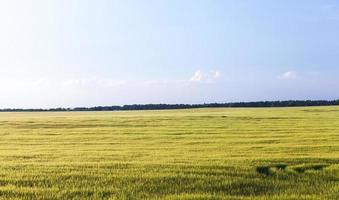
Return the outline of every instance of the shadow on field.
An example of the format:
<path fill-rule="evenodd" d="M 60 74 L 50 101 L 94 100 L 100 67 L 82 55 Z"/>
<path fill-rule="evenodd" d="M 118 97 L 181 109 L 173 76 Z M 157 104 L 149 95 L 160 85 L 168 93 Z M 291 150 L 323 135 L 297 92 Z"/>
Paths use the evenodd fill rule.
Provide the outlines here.
<path fill-rule="evenodd" d="M 327 167 L 329 167 L 329 165 L 323 164 L 302 165 L 294 166 L 289 166 L 286 164 L 272 164 L 274 165 L 259 166 L 256 168 L 256 172 L 260 174 L 267 175 L 273 175 L 280 172 L 289 173 L 304 173 L 307 171 L 320 171 Z"/>

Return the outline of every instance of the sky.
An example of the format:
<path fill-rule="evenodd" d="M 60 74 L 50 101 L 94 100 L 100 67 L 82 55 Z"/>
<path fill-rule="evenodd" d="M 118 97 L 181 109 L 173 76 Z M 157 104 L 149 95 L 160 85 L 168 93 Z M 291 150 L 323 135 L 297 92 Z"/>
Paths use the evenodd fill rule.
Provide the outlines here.
<path fill-rule="evenodd" d="M 0 108 L 45 108 L 156 103 L 202 103 L 269 100 L 339 99 L 339 0 L 210 0 L 34 0 L 2 0 L 0 4 Z"/>

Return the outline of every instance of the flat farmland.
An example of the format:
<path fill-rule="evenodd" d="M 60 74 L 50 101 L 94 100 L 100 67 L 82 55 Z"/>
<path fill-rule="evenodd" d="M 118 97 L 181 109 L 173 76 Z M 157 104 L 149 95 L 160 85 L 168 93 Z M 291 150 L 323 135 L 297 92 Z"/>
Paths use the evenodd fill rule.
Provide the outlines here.
<path fill-rule="evenodd" d="M 295 108 L 227 108 L 150 111 L 102 112 L 42 112 L 0 113 L 0 199 L 169 199 L 318 199 L 339 199 L 339 107 L 297 107 Z"/>

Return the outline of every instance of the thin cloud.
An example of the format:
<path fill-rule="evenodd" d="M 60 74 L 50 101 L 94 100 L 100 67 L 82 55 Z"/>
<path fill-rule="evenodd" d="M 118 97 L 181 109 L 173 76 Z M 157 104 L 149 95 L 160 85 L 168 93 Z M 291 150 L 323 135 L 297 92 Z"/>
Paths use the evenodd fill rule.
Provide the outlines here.
<path fill-rule="evenodd" d="M 219 71 L 212 70 L 206 73 L 200 70 L 197 70 L 194 74 L 189 81 L 191 82 L 206 83 L 212 83 L 216 81 L 216 80 L 220 78 L 221 74 Z"/>
<path fill-rule="evenodd" d="M 203 74 L 200 69 L 199 71 L 198 69 L 198 72 L 197 70 L 191 78 L 190 81 L 193 82 L 201 82 L 203 78 Z"/>
<path fill-rule="evenodd" d="M 288 71 L 279 76 L 280 79 L 288 80 L 295 79 L 298 77 L 297 72 L 293 71 Z"/>
<path fill-rule="evenodd" d="M 161 79 L 151 80 L 119 80 L 93 76 L 94 77 L 82 77 L 70 79 L 56 79 L 52 80 L 44 78 L 39 78 L 31 80 L 15 80 L 11 79 L 7 80 L 0 80 L 0 85 L 6 86 L 10 85 L 18 90 L 23 90 L 27 91 L 40 89 L 42 88 L 46 89 L 50 88 L 64 90 L 79 90 L 83 91 L 89 89 L 89 90 L 98 89 L 110 89 L 127 87 L 131 88 L 138 87 L 143 87 L 164 86 L 168 87 L 187 86 L 191 85 L 193 83 L 200 83 L 204 84 L 213 83 L 220 78 L 221 74 L 219 71 L 212 70 L 208 72 L 204 72 L 198 69 L 192 76 L 191 78 L 183 79 L 173 79 L 165 80 Z M 0 91 L 7 91 L 5 87 L 0 87 Z"/>
<path fill-rule="evenodd" d="M 117 80 L 107 79 L 95 77 L 90 77 L 90 78 L 72 79 L 62 81 L 61 84 L 64 86 L 78 87 L 81 86 L 91 86 L 108 87 L 108 88 L 122 86 L 128 83 L 127 81 L 121 80 Z"/>
<path fill-rule="evenodd" d="M 215 79 L 219 79 L 219 78 L 221 75 L 222 74 L 218 71 L 216 71 L 212 70 L 211 73 L 213 78 Z"/>
<path fill-rule="evenodd" d="M 160 80 L 149 80 L 140 82 L 137 84 L 143 84 L 155 86 L 156 85 L 189 85 L 193 83 L 213 83 L 221 77 L 221 73 L 219 71 L 213 70 L 210 71 L 206 73 L 201 70 L 198 70 L 194 72 L 194 74 L 188 79 L 184 79 Z"/>

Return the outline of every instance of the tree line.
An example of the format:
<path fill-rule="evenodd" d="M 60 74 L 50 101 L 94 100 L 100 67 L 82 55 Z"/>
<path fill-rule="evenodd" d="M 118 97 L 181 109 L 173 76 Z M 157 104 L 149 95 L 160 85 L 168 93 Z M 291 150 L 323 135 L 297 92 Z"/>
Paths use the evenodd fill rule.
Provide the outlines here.
<path fill-rule="evenodd" d="M 245 102 L 223 103 L 215 103 L 193 104 L 140 104 L 117 106 L 104 106 L 86 107 L 64 108 L 39 109 L 14 109 L 8 108 L 4 109 L 0 109 L 0 112 L 43 112 L 74 111 L 117 111 L 140 110 L 156 110 L 179 109 L 202 108 L 228 108 L 226 107 L 233 108 L 231 107 L 237 108 L 242 107 L 247 108 L 254 107 L 252 108 L 259 107 L 290 107 L 313 106 L 328 106 L 339 105 L 339 100 L 289 100 L 287 101 L 267 101 Z"/>

